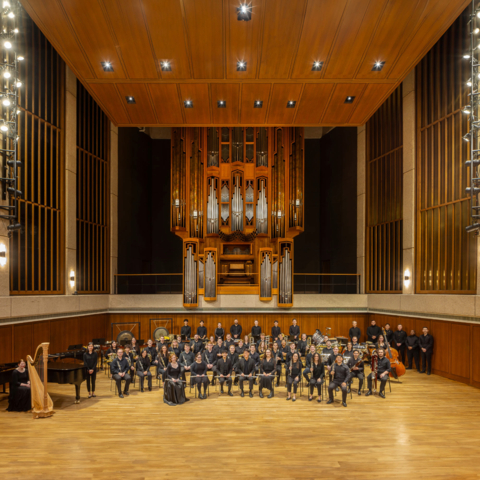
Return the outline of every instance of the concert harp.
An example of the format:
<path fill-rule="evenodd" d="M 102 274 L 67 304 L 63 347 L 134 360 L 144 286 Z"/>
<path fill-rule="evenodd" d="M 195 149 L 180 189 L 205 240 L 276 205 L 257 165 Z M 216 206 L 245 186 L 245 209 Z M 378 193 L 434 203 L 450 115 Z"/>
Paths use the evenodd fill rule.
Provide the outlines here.
<path fill-rule="evenodd" d="M 37 348 L 34 358 L 28 355 L 27 360 L 29 375 L 31 386 L 31 401 L 33 418 L 46 418 L 51 416 L 55 413 L 53 409 L 53 402 L 51 398 L 48 394 L 48 355 L 49 343 L 42 343 Z"/>

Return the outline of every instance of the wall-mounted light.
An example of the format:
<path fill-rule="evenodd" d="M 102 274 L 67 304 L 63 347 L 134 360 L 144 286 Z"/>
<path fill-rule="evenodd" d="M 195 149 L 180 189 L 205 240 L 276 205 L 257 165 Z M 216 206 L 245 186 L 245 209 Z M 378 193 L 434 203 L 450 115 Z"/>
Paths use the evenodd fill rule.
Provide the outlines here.
<path fill-rule="evenodd" d="M 75 286 L 75 274 L 73 270 L 70 271 L 69 279 L 71 288 L 74 288 Z"/>
<path fill-rule="evenodd" d="M 404 284 L 405 288 L 408 288 L 410 285 L 410 280 L 411 274 L 408 268 L 407 268 L 404 273 Z"/>
<path fill-rule="evenodd" d="M 7 262 L 6 251 L 6 246 L 4 243 L 0 243 L 0 266 L 3 267 L 5 266 Z"/>

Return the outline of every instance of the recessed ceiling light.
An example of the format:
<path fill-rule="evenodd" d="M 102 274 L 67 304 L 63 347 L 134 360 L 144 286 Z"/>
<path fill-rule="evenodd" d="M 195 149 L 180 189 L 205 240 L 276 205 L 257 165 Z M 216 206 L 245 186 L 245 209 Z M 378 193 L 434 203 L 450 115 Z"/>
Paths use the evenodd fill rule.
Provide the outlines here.
<path fill-rule="evenodd" d="M 133 96 L 127 96 L 126 99 L 127 103 L 130 104 L 136 104 L 136 102 Z"/>
<path fill-rule="evenodd" d="M 247 62 L 245 61 L 238 61 L 237 64 L 237 71 L 246 71 L 247 67 Z"/>
<path fill-rule="evenodd" d="M 252 5 L 250 4 L 244 3 L 237 7 L 237 20 L 240 21 L 247 21 L 251 20 L 252 12 Z"/>
<path fill-rule="evenodd" d="M 222 100 L 218 100 L 220 101 L 217 101 L 217 107 L 220 108 L 226 108 L 226 101 Z"/>
<path fill-rule="evenodd" d="M 287 104 L 287 108 L 295 108 L 296 102 L 297 101 L 290 100 L 292 101 L 288 101 Z"/>
<path fill-rule="evenodd" d="M 318 61 L 314 61 L 312 67 L 312 71 L 321 71 L 322 67 L 323 67 L 323 62 Z"/>
<path fill-rule="evenodd" d="M 354 102 L 355 96 L 350 96 L 346 97 L 344 104 L 345 103 L 350 104 Z"/>
<path fill-rule="evenodd" d="M 113 72 L 114 70 L 112 64 L 109 62 L 101 62 L 102 67 L 105 72 Z"/>
<path fill-rule="evenodd" d="M 263 106 L 263 101 L 257 100 L 254 103 L 254 108 L 262 108 Z"/>
<path fill-rule="evenodd" d="M 184 103 L 184 107 L 187 108 L 193 108 L 193 102 L 190 100 L 185 100 Z"/>
<path fill-rule="evenodd" d="M 386 62 L 376 61 L 372 68 L 372 71 L 380 71 L 382 70 L 385 63 Z"/>
<path fill-rule="evenodd" d="M 164 71 L 171 71 L 171 65 L 169 61 L 164 61 L 162 62 L 161 63 L 161 70 Z"/>

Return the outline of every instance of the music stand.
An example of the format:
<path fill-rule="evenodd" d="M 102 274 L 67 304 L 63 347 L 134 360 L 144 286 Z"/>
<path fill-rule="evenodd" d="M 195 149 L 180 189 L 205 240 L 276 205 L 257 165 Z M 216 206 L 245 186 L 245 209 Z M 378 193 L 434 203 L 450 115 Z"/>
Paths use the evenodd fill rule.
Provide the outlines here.
<path fill-rule="evenodd" d="M 78 350 L 83 348 L 83 344 L 80 344 L 76 345 L 70 345 L 67 350 L 69 351 L 74 350 Z"/>
<path fill-rule="evenodd" d="M 187 340 L 187 336 L 183 334 L 182 333 L 181 338 L 182 342 L 186 342 Z"/>
<path fill-rule="evenodd" d="M 259 339 L 260 341 L 260 337 L 259 335 L 255 335 L 254 337 L 253 335 L 254 342 L 255 344 L 258 343 Z"/>
<path fill-rule="evenodd" d="M 137 345 L 139 346 L 143 346 L 145 343 L 144 339 L 139 339 L 141 340 L 137 340 Z"/>
<path fill-rule="evenodd" d="M 106 344 L 106 339 L 104 338 L 96 338 L 98 339 L 93 339 L 92 342 L 94 345 L 98 345 L 102 346 Z"/>
<path fill-rule="evenodd" d="M 293 335 L 289 335 L 289 342 L 293 343 L 297 344 L 295 343 L 299 340 L 295 340 L 295 336 Z"/>

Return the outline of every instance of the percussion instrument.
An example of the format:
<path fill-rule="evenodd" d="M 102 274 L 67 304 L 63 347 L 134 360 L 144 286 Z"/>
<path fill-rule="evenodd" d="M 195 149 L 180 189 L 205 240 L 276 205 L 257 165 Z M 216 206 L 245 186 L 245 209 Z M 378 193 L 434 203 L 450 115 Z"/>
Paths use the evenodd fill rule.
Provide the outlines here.
<path fill-rule="evenodd" d="M 169 335 L 169 331 L 164 327 L 159 327 L 155 329 L 153 333 L 154 340 L 157 342 L 159 342 L 161 337 L 165 337 L 165 341 L 169 341 L 170 340 Z"/>
<path fill-rule="evenodd" d="M 121 331 L 117 336 L 116 341 L 118 345 L 124 346 L 131 343 L 132 337 L 133 339 L 133 334 L 129 331 Z"/>

